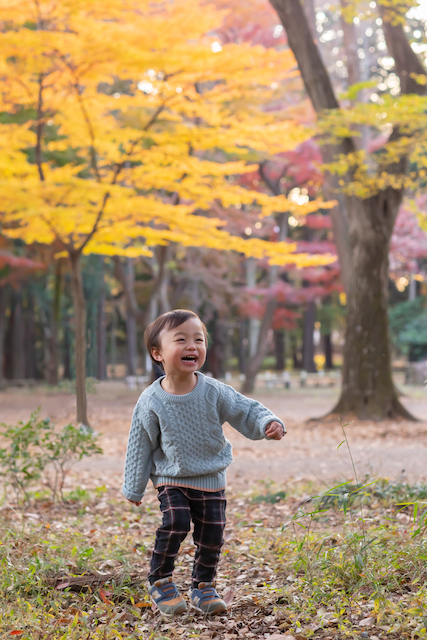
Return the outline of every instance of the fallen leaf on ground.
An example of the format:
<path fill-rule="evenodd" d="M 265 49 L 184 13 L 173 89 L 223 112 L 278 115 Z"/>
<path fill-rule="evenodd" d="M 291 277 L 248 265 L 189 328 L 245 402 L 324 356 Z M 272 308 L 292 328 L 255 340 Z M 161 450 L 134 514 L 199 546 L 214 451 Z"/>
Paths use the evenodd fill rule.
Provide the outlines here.
<path fill-rule="evenodd" d="M 235 593 L 233 590 L 229 590 L 224 594 L 223 599 L 224 603 L 225 602 L 227 606 L 231 603 L 234 597 Z"/>

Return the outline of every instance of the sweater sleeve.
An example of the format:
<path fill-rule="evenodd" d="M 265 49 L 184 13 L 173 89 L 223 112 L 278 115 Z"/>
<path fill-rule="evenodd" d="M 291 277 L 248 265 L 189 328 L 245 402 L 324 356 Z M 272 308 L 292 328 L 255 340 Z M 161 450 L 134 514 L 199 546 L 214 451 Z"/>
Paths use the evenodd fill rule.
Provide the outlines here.
<path fill-rule="evenodd" d="M 147 429 L 150 418 L 150 413 L 140 400 L 136 405 L 133 415 L 127 447 L 124 476 L 124 481 L 122 489 L 122 493 L 128 499 L 134 502 L 139 502 L 144 495 L 149 478 L 152 464 L 152 447 L 150 438 Z"/>
<path fill-rule="evenodd" d="M 276 416 L 262 404 L 255 400 L 247 397 L 241 394 L 229 386 L 221 383 L 219 390 L 218 405 L 218 411 L 220 419 L 222 423 L 226 421 L 244 436 L 252 440 L 257 440 L 265 438 L 265 431 L 268 424 L 275 420 L 281 424 L 285 433 L 286 429 L 282 420 Z"/>

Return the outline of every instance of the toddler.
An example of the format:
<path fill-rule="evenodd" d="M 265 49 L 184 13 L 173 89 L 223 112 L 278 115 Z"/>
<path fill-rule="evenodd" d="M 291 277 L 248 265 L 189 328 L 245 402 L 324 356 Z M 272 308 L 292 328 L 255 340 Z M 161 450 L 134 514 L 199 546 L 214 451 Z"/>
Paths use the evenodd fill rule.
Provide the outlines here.
<path fill-rule="evenodd" d="M 280 440 L 285 433 L 284 423 L 261 404 L 238 393 L 231 387 L 198 372 L 206 360 L 207 338 L 206 327 L 194 312 L 186 310 L 175 310 L 163 314 L 147 327 L 144 336 L 147 348 L 154 362 L 162 367 L 165 374 L 143 391 L 134 410 L 127 448 L 123 493 L 130 502 L 140 506 L 149 478 L 157 490 L 163 519 L 157 531 L 149 572 L 149 592 L 154 603 L 163 614 L 171 615 L 183 612 L 188 608 L 172 579 L 175 559 L 180 546 L 190 529 L 191 520 L 194 525 L 194 542 L 196 547 L 189 598 L 192 606 L 208 615 L 223 612 L 228 608 L 216 591 L 214 582 L 223 542 L 226 500 L 225 496 L 226 470 L 232 460 L 232 446 L 224 436 L 222 425 L 226 421 L 245 436 L 253 440 L 266 438 Z"/>

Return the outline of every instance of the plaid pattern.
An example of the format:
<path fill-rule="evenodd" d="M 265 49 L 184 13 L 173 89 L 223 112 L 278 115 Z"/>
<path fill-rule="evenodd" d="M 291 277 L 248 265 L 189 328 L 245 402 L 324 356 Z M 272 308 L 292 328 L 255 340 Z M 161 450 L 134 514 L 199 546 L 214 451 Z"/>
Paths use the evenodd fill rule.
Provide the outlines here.
<path fill-rule="evenodd" d="M 191 519 L 194 524 L 193 537 L 196 549 L 192 575 L 193 586 L 203 582 L 212 582 L 216 575 L 221 549 L 224 542 L 223 534 L 225 525 L 225 512 L 226 504 L 225 491 L 210 492 L 181 487 L 167 486 L 158 488 L 158 497 L 163 515 L 162 525 L 157 529 L 155 544 L 150 566 L 149 580 L 151 584 L 158 580 L 172 575 L 175 561 L 181 543 L 185 538 L 190 530 Z"/>

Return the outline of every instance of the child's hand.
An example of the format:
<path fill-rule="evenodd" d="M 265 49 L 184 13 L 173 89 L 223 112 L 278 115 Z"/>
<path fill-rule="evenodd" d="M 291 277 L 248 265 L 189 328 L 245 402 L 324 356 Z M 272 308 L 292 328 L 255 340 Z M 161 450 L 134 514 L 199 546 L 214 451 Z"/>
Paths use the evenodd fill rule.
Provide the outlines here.
<path fill-rule="evenodd" d="M 273 421 L 267 425 L 266 429 L 265 434 L 268 439 L 281 440 L 285 434 L 285 431 L 281 423 L 277 422 L 278 421 Z"/>
<path fill-rule="evenodd" d="M 141 505 L 141 501 L 135 502 L 137 501 L 133 501 L 129 499 L 128 500 L 128 501 L 137 506 L 140 506 Z"/>

